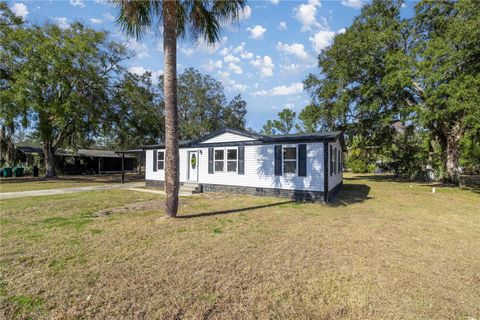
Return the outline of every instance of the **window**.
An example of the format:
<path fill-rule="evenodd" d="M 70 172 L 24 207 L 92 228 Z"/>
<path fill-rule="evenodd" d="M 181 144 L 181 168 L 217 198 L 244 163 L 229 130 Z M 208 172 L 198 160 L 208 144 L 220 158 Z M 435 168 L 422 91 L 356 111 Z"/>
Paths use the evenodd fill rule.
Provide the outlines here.
<path fill-rule="evenodd" d="M 237 170 L 237 162 L 238 158 L 237 153 L 237 149 L 227 149 L 227 172 L 236 172 Z"/>
<path fill-rule="evenodd" d="M 164 155 L 164 151 L 158 151 L 157 166 L 158 170 L 164 170 L 164 164 L 165 160 Z"/>
<path fill-rule="evenodd" d="M 284 147 L 283 152 L 283 172 L 286 173 L 296 173 L 297 171 L 297 148 L 295 147 Z"/>
<path fill-rule="evenodd" d="M 215 160 L 214 163 L 214 168 L 215 172 L 223 172 L 224 170 L 224 151 L 223 149 L 219 149 L 214 151 Z"/>

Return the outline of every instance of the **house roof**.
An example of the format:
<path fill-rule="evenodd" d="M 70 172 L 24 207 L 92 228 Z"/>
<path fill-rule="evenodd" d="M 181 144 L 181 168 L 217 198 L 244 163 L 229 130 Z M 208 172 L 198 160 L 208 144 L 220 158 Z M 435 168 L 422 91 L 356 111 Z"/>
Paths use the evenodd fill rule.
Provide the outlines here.
<path fill-rule="evenodd" d="M 179 147 L 184 148 L 188 147 L 201 146 L 205 147 L 211 145 L 222 145 L 229 144 L 227 145 L 248 144 L 268 144 L 280 142 L 314 142 L 333 141 L 340 139 L 343 148 L 345 149 L 343 135 L 343 131 L 320 132 L 305 134 L 274 135 L 272 136 L 264 135 L 228 128 L 224 128 L 212 132 L 194 140 L 181 140 L 179 143 Z M 208 140 L 223 133 L 230 133 L 247 137 L 252 138 L 252 141 L 226 142 L 204 143 Z M 165 148 L 165 143 L 149 145 L 143 147 L 143 149 L 160 149 Z"/>
<path fill-rule="evenodd" d="M 230 133 L 250 138 L 257 140 L 261 140 L 266 137 L 266 136 L 250 132 L 238 130 L 236 129 L 227 128 L 223 128 L 214 131 L 203 136 L 197 139 L 192 141 L 192 144 L 195 144 L 203 142 L 221 134 L 228 133 Z"/>

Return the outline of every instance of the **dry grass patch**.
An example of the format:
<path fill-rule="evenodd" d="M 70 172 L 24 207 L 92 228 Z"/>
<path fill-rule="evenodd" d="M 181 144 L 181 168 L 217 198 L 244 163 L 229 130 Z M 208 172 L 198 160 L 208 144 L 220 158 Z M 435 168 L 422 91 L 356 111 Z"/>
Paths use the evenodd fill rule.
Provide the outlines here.
<path fill-rule="evenodd" d="M 457 319 L 480 318 L 480 225 L 479 194 L 450 188 L 443 188 L 433 195 L 429 186 L 383 180 L 373 176 L 350 177 L 337 202 L 330 207 L 308 203 L 294 203 L 285 199 L 209 194 L 182 199 L 179 219 L 160 219 L 163 197 L 156 195 L 118 190 L 1 201 L 1 260 L 2 282 L 0 286 L 1 311 L 6 318 L 135 318 L 237 319 L 270 318 L 321 319 L 410 319 L 414 318 Z M 94 217 L 94 213 L 107 209 L 113 213 L 102 217 Z"/>

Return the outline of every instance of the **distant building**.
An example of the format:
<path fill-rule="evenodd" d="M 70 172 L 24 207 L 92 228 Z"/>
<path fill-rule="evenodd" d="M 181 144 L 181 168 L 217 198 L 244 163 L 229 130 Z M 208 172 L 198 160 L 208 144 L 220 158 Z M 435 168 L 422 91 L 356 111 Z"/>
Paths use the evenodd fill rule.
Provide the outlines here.
<path fill-rule="evenodd" d="M 57 172 L 64 174 L 90 174 L 119 173 L 122 171 L 122 155 L 110 150 L 101 150 L 79 149 L 77 151 L 58 149 L 55 153 L 55 164 Z M 17 146 L 16 151 L 17 163 L 21 163 L 30 166 L 34 166 L 34 156 L 40 157 L 40 161 L 43 163 L 44 156 L 42 147 L 22 146 Z M 124 155 L 124 170 L 128 172 L 137 171 L 138 160 L 136 154 L 129 153 Z"/>

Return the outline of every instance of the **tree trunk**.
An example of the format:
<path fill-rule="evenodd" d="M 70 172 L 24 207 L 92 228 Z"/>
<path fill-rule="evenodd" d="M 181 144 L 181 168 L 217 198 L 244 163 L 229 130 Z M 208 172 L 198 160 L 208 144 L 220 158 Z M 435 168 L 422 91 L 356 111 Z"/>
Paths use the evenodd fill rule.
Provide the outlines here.
<path fill-rule="evenodd" d="M 54 177 L 56 176 L 55 167 L 55 150 L 52 145 L 53 144 L 49 141 L 44 141 L 43 151 L 44 153 L 44 157 L 46 169 L 46 177 Z"/>
<path fill-rule="evenodd" d="M 460 141 L 463 135 L 464 130 L 462 128 L 459 124 L 449 126 L 445 124 L 442 127 L 443 137 L 440 137 L 440 144 L 443 150 L 444 167 L 446 174 L 445 181 L 448 182 L 458 184 L 460 172 L 459 171 L 459 158 L 460 154 L 459 149 Z"/>
<path fill-rule="evenodd" d="M 453 183 L 458 184 L 459 180 L 459 145 L 460 139 L 454 135 L 450 135 L 447 139 L 445 154 L 445 164 L 447 177 L 446 178 L 447 181 Z"/>
<path fill-rule="evenodd" d="M 177 21 L 176 10 L 177 2 L 173 1 L 163 1 L 163 35 L 164 39 L 163 43 L 164 47 L 164 86 L 165 108 L 165 147 L 166 151 L 165 168 L 165 187 L 166 197 L 165 212 L 168 217 L 175 217 L 178 209 L 179 177 L 179 160 L 178 129 L 177 91 L 176 53 L 176 31 Z"/>

